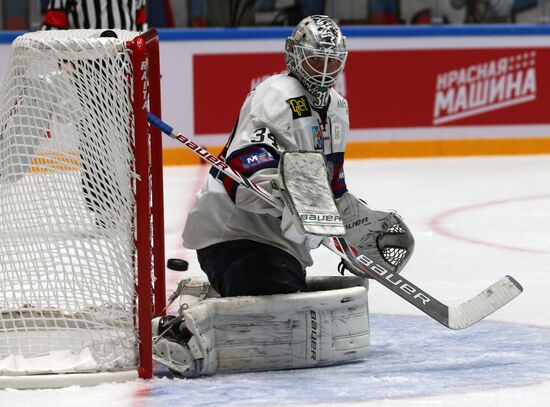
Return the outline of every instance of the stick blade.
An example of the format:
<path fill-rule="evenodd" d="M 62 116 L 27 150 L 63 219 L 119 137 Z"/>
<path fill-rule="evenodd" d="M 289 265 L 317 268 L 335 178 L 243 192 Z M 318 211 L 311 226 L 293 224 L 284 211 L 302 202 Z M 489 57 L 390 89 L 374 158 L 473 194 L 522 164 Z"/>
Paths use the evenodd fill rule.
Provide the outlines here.
<path fill-rule="evenodd" d="M 449 322 L 448 327 L 452 329 L 463 329 L 468 327 L 494 312 L 509 302 L 520 294 L 523 290 L 522 286 L 511 276 L 505 276 L 471 299 L 460 305 L 453 307 L 449 307 Z"/>

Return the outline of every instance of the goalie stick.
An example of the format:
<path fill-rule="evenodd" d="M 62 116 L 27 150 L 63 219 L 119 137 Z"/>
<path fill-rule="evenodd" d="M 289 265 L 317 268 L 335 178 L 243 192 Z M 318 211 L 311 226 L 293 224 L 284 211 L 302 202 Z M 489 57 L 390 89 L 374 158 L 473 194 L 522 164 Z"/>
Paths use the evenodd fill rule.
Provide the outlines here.
<path fill-rule="evenodd" d="M 372 278 L 441 324 L 451 329 L 464 329 L 479 321 L 497 310 L 519 295 L 523 290 L 520 284 L 511 276 L 505 276 L 469 300 L 457 306 L 447 306 L 433 297 L 416 285 L 402 276 L 391 272 L 365 255 L 360 253 L 342 237 L 325 237 L 322 244 L 326 247 L 364 272 L 363 277 Z M 263 199 L 278 209 L 283 209 L 283 203 L 259 186 L 234 170 L 221 159 L 215 156 L 182 134 L 177 132 L 170 126 L 152 114 L 148 112 L 148 121 L 153 125 L 172 138 L 181 142 L 184 146 L 241 185 L 253 191 Z"/>

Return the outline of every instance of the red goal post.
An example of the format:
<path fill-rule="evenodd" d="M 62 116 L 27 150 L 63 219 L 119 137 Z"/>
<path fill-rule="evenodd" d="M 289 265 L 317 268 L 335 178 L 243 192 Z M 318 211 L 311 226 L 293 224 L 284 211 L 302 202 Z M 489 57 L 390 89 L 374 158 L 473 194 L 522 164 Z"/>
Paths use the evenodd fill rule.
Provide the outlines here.
<path fill-rule="evenodd" d="M 147 119 L 147 111 L 161 113 L 159 39 L 157 31 L 152 29 L 128 43 L 128 48 L 135 53 L 132 59 L 134 74 L 134 104 L 136 136 L 136 168 L 140 178 L 137 184 L 137 214 L 138 222 L 136 246 L 137 247 L 138 277 L 137 291 L 139 303 L 143 304 L 153 300 L 155 315 L 164 315 L 166 303 L 164 270 L 164 230 L 162 144 L 162 135 L 160 130 L 149 126 Z M 153 316 L 147 308 L 147 315 L 139 319 L 139 331 L 143 333 L 140 337 L 140 364 L 139 375 L 143 378 L 152 378 L 152 340 L 151 321 Z M 153 266 L 155 281 L 150 281 L 151 274 L 148 265 L 148 254 L 152 252 L 154 261 Z M 153 244 L 151 251 L 151 239 L 139 239 L 139 236 L 152 236 Z M 151 299 L 151 287 L 154 287 L 153 295 Z M 149 137 L 139 137 L 140 133 Z M 155 233 L 150 233 L 151 225 Z M 146 95 L 150 98 L 147 104 Z"/>
<path fill-rule="evenodd" d="M 155 29 L 141 34 L 116 29 L 117 38 L 103 38 L 100 30 L 67 30 L 29 33 L 19 37 L 13 43 L 12 57 L 0 86 L 0 387 L 51 387 L 125 380 L 133 377 L 150 378 L 153 372 L 151 318 L 164 313 L 165 306 L 162 141 L 159 131 L 148 126 L 146 111 L 160 115 L 159 37 Z"/>

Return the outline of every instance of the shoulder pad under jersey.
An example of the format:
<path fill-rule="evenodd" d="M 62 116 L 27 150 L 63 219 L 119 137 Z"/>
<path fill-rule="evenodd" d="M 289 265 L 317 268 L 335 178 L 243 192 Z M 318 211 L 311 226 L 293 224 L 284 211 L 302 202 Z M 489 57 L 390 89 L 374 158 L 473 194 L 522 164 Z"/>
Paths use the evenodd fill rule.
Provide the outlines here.
<path fill-rule="evenodd" d="M 256 87 L 255 91 L 251 96 L 251 113 L 269 123 L 273 123 L 280 128 L 289 128 L 292 121 L 297 118 L 311 116 L 311 107 L 306 95 L 306 91 L 297 79 L 285 74 L 281 74 L 270 77 Z"/>

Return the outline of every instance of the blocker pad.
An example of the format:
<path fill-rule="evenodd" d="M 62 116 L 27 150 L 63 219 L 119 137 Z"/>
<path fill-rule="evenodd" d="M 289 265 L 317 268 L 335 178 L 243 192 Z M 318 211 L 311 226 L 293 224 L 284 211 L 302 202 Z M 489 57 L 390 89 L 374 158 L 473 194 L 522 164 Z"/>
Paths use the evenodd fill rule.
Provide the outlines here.
<path fill-rule="evenodd" d="M 346 232 L 345 228 L 329 184 L 327 167 L 324 155 L 320 152 L 286 151 L 282 155 L 279 167 L 279 184 L 285 205 L 295 219 L 295 224 L 299 225 L 303 232 L 310 235 L 333 236 L 344 236 Z"/>

